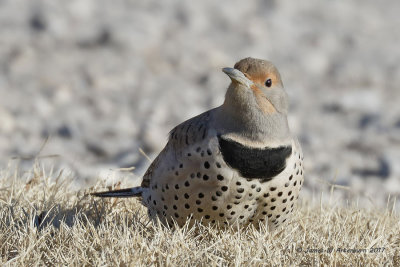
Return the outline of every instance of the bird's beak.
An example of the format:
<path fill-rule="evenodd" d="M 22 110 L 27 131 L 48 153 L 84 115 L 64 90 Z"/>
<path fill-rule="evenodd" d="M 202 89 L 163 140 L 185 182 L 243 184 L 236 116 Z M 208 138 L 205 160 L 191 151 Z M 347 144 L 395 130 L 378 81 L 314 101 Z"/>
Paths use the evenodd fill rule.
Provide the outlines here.
<path fill-rule="evenodd" d="M 232 68 L 223 68 L 222 71 L 229 76 L 233 83 L 238 83 L 245 86 L 250 87 L 252 84 L 253 86 L 253 82 L 249 79 L 240 71 L 236 69 Z"/>

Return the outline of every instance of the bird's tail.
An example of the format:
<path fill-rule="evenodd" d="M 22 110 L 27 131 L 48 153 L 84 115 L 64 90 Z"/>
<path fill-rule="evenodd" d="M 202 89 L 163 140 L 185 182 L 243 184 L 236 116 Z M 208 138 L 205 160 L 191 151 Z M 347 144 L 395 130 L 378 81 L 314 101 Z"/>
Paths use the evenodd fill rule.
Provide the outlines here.
<path fill-rule="evenodd" d="M 135 197 L 139 197 L 141 196 L 143 191 L 143 187 L 134 187 L 132 188 L 123 189 L 108 191 L 91 193 L 91 195 L 99 197 L 109 197 L 122 198 Z"/>

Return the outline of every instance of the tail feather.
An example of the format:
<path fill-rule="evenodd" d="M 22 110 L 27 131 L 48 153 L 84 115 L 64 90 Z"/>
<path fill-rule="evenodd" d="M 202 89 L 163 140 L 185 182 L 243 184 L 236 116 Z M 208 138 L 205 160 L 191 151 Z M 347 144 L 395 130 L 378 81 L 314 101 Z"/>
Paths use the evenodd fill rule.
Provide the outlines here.
<path fill-rule="evenodd" d="M 91 195 L 99 197 L 111 197 L 120 198 L 137 197 L 141 196 L 143 191 L 143 187 L 134 187 L 132 188 L 122 189 L 118 190 L 108 191 L 91 193 Z"/>

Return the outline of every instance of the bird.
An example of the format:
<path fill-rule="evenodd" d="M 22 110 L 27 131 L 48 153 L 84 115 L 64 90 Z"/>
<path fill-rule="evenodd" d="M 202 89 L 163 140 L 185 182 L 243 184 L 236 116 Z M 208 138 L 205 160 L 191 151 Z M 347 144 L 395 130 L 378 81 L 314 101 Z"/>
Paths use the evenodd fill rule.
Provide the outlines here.
<path fill-rule="evenodd" d="M 96 197 L 141 197 L 142 204 L 147 207 L 149 217 L 169 226 L 191 224 L 197 221 L 204 225 L 267 225 L 269 229 L 275 229 L 289 220 L 294 209 L 304 180 L 303 154 L 300 144 L 289 128 L 287 117 L 289 104 L 287 95 L 277 68 L 270 61 L 248 57 L 237 62 L 233 68 L 229 67 L 221 69 L 232 80 L 226 92 L 223 104 L 185 121 L 171 130 L 167 144 L 150 165 L 143 177 L 141 186 L 111 191 L 92 193 Z"/>

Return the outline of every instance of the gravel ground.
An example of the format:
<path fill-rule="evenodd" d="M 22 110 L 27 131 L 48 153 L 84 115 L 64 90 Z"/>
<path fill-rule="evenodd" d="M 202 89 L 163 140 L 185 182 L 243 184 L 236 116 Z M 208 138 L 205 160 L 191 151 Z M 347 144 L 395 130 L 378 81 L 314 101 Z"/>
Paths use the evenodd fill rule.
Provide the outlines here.
<path fill-rule="evenodd" d="M 73 173 L 79 186 L 86 186 L 100 179 L 126 177 L 137 183 L 150 162 L 139 151 L 140 147 L 151 158 L 155 157 L 165 144 L 169 130 L 175 125 L 197 114 L 222 103 L 229 80 L 221 71 L 222 67 L 231 66 L 240 59 L 248 56 L 270 59 L 280 69 L 284 84 L 291 98 L 290 123 L 293 132 L 298 135 L 306 157 L 306 191 L 311 195 L 326 187 L 324 182 L 330 182 L 349 187 L 351 192 L 369 199 L 374 203 L 386 203 L 386 198 L 400 195 L 400 63 L 400 30 L 400 1 L 390 0 L 383 4 L 370 0 L 344 1 L 210 1 L 184 2 L 172 0 L 163 1 L 83 0 L 60 1 L 0 0 L 0 167 L 17 164 L 22 168 L 32 165 L 32 156 L 58 155 L 42 159 L 47 166 L 63 167 Z M 128 166 L 137 167 L 132 175 L 108 170 Z M 342 190 L 343 195 L 348 195 L 347 190 Z"/>

